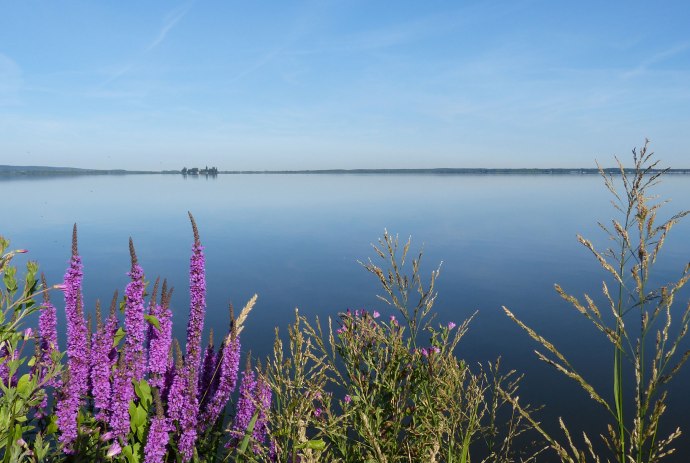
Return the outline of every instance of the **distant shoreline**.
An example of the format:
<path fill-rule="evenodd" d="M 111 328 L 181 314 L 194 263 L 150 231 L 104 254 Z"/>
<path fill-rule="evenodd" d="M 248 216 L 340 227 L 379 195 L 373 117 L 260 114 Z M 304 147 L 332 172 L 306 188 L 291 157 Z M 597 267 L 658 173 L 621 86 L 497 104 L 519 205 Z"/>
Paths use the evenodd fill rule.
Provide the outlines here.
<path fill-rule="evenodd" d="M 424 168 L 422 169 L 326 169 L 304 170 L 233 170 L 217 171 L 219 175 L 295 174 L 335 174 L 339 175 L 346 174 L 392 174 L 396 175 L 423 174 L 446 175 L 599 175 L 599 170 L 595 168 Z M 183 175 L 181 170 L 150 171 L 115 169 L 105 170 L 39 166 L 16 166 L 0 165 L 0 178 L 7 177 L 22 177 L 96 175 Z M 685 169 L 669 169 L 665 172 L 672 174 L 690 174 L 690 168 Z M 618 167 L 604 168 L 605 172 L 614 174 L 619 172 Z M 185 177 L 199 177 L 216 176 L 201 173 L 199 174 L 186 174 Z M 654 170 L 651 172 L 661 172 L 661 170 Z"/>

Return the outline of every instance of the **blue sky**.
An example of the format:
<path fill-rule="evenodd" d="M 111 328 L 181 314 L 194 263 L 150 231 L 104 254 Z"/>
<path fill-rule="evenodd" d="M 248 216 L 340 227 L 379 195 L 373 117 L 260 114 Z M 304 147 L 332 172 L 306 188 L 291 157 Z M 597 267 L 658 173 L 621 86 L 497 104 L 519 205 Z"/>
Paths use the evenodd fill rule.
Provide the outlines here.
<path fill-rule="evenodd" d="M 184 165 L 215 165 L 222 169 L 593 166 L 595 158 L 608 165 L 614 153 L 626 159 L 630 150 L 649 137 L 659 158 L 672 167 L 690 167 L 690 3 L 686 1 L 637 2 L 481 1 L 323 1 L 313 2 L 251 1 L 44 2 L 0 0 L 0 164 L 51 165 L 103 168 L 179 169 Z"/>

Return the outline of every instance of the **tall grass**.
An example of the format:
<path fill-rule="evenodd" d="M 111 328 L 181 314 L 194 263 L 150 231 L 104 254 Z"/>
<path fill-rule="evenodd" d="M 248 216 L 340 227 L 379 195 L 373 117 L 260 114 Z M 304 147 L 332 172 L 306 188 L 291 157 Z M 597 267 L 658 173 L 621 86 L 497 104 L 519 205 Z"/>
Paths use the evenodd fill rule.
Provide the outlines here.
<path fill-rule="evenodd" d="M 673 453 L 672 443 L 680 434 L 680 427 L 666 436 L 659 436 L 660 423 L 667 408 L 667 386 L 690 356 L 690 351 L 679 352 L 681 342 L 687 333 L 690 322 L 690 303 L 678 313 L 674 305 L 675 297 L 690 279 L 690 263 L 683 268 L 678 279 L 660 287 L 651 287 L 653 268 L 672 227 L 689 212 L 683 211 L 662 222 L 657 221 L 663 203 L 652 195 L 651 190 L 661 180 L 665 170 L 660 168 L 646 142 L 639 151 L 633 150 L 633 167 L 629 170 L 617 159 L 620 175 L 616 179 L 598 166 L 605 185 L 613 197 L 612 204 L 617 215 L 609 224 L 598 224 L 614 244 L 604 250 L 598 250 L 590 240 L 578 235 L 578 240 L 594 257 L 603 269 L 608 280 L 602 281 L 602 293 L 607 306 L 600 308 L 587 293 L 581 298 L 569 294 L 559 285 L 554 286 L 559 295 L 587 319 L 610 342 L 612 351 L 611 380 L 612 398 L 593 387 L 583 374 L 549 341 L 530 328 L 504 306 L 505 313 L 545 349 L 546 353 L 536 351 L 538 357 L 578 384 L 590 398 L 602 406 L 610 418 L 607 434 L 600 436 L 608 452 L 605 457 L 597 452 L 590 436 L 583 434 L 584 451 L 574 444 L 565 424 L 559 422 L 567 438 L 567 445 L 562 445 L 537 426 L 563 462 L 606 461 L 613 460 L 620 463 L 653 463 Z"/>

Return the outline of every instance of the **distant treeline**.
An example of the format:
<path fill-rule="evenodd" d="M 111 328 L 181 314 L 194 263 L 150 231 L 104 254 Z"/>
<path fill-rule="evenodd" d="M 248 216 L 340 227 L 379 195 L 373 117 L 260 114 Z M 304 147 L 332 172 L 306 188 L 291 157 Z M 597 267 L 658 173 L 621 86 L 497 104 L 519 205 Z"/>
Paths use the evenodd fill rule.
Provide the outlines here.
<path fill-rule="evenodd" d="M 449 175 L 584 175 L 599 174 L 598 169 L 592 168 L 455 168 L 389 169 L 330 169 L 308 170 L 234 170 L 220 171 L 217 167 L 191 168 L 185 167 L 181 170 L 143 171 L 137 171 L 121 169 L 110 169 L 106 170 L 63 167 L 37 166 L 20 166 L 0 165 L 0 176 L 43 176 L 66 175 L 114 175 L 137 174 L 173 174 L 214 176 L 220 174 L 426 174 Z M 667 169 L 665 172 L 672 174 L 690 174 L 690 168 Z M 611 174 L 619 173 L 618 168 L 605 168 L 605 172 Z M 661 170 L 653 170 L 650 172 L 658 172 Z"/>

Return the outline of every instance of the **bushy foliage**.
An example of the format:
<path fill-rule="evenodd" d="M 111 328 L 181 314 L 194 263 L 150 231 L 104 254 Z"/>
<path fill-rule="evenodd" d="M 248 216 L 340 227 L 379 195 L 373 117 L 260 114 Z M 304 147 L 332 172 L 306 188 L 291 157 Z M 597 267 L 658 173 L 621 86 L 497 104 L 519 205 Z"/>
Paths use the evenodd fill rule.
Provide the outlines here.
<path fill-rule="evenodd" d="M 272 444 L 279 461 L 402 462 L 460 462 L 479 461 L 508 462 L 520 457 L 527 462 L 539 451 L 520 455 L 514 445 L 517 438 L 532 426 L 519 415 L 514 414 L 506 395 L 515 397 L 520 377 L 513 372 L 501 373 L 499 361 L 472 368 L 456 356 L 457 346 L 471 322 L 433 324 L 432 309 L 435 298 L 434 283 L 439 272 L 433 271 L 428 286 L 423 285 L 419 272 L 421 253 L 412 262 L 411 276 L 404 273 L 409 241 L 400 249 L 397 238 L 386 233 L 374 250 L 387 267 L 383 268 L 370 260 L 364 267 L 378 277 L 384 290 L 382 298 L 396 311 L 385 322 L 378 311 L 349 310 L 338 317 L 336 330 L 330 318 L 325 336 L 318 320 L 312 324 L 297 312 L 295 323 L 289 329 L 289 355 L 285 355 L 282 340 L 277 335 L 273 357 L 267 366 L 267 378 L 274 391 L 275 399 L 270 418 Z M 418 299 L 412 309 L 407 305 L 415 293 Z"/>

